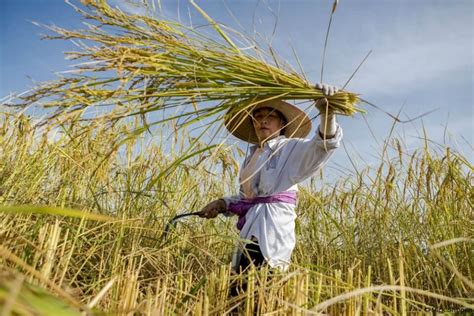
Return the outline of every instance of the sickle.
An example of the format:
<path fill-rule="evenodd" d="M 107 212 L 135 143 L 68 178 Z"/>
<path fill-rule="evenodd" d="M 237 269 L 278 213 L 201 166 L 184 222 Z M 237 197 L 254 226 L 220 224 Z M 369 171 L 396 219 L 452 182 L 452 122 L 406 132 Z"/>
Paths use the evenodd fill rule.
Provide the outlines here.
<path fill-rule="evenodd" d="M 203 213 L 199 211 L 200 212 L 193 212 L 180 214 L 174 217 L 166 224 L 165 228 L 161 237 L 161 244 L 162 246 L 165 242 L 169 233 L 171 227 L 175 228 L 177 223 L 179 219 L 189 216 L 193 216 L 200 215 Z"/>
<path fill-rule="evenodd" d="M 164 245 L 165 242 L 169 233 L 171 227 L 175 228 L 177 223 L 179 219 L 189 216 L 194 216 L 203 215 L 202 211 L 197 211 L 199 212 L 192 212 L 180 214 L 174 217 L 166 224 L 165 228 L 161 237 L 161 245 Z M 221 214 L 226 212 L 228 210 L 224 209 L 218 210 L 218 214 Z"/>

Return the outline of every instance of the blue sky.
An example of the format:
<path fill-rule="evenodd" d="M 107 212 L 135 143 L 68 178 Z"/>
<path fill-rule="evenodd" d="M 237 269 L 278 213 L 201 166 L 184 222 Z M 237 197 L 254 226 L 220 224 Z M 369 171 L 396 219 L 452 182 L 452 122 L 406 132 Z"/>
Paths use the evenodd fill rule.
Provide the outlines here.
<path fill-rule="evenodd" d="M 415 117 L 432 109 L 436 111 L 412 123 L 396 125 L 395 133 L 404 141 L 407 152 L 420 147 L 423 125 L 432 141 L 448 145 L 464 154 L 472 161 L 474 130 L 473 124 L 474 50 L 474 2 L 470 0 L 341 0 L 334 16 L 326 59 L 324 82 L 342 86 L 366 54 L 372 49 L 372 54 L 346 89 L 363 95 L 361 96 L 394 114 L 402 109 L 402 118 Z M 29 77 L 37 81 L 54 79 L 54 72 L 69 69 L 70 62 L 64 59 L 63 52 L 76 49 L 71 42 L 40 40 L 39 35 L 47 31 L 30 23 L 29 20 L 71 28 L 82 26 L 81 17 L 62 0 L 0 0 L 0 98 L 11 92 L 21 92 L 32 86 Z M 323 43 L 332 1 L 314 0 L 226 0 L 195 0 L 199 5 L 217 21 L 250 34 L 256 31 L 271 42 L 274 49 L 281 57 L 297 67 L 291 47 L 296 51 L 308 78 L 315 83 L 319 81 Z M 337 153 L 328 168 L 340 174 L 350 170 L 348 155 L 361 165 L 375 163 L 380 152 L 381 143 L 389 133 L 392 123 L 390 117 L 376 109 L 365 107 L 368 112 L 364 118 L 360 115 L 350 118 L 339 118 L 345 133 L 344 142 L 349 154 L 342 150 Z M 187 1 L 161 0 L 161 9 L 165 15 L 189 24 L 198 25 L 204 23 L 201 17 L 188 6 Z M 124 11 L 138 12 L 123 0 L 108 0 L 111 4 L 120 6 Z M 271 36 L 277 15 L 276 32 Z M 377 137 L 372 137 L 369 126 Z"/>

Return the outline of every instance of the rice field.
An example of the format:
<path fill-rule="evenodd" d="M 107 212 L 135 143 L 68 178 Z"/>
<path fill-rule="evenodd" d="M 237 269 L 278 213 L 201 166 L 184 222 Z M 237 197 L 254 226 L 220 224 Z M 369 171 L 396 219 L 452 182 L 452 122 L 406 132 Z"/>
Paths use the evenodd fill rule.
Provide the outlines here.
<path fill-rule="evenodd" d="M 439 312 L 469 314 L 473 305 L 473 253 L 472 168 L 466 158 L 448 149 L 422 148 L 409 156 L 395 139 L 391 157 L 381 161 L 378 168 L 365 170 L 320 191 L 308 184 L 301 190 L 297 213 L 297 245 L 290 270 L 284 273 L 267 269 L 253 270 L 247 275 L 233 275 L 230 271 L 230 256 L 237 237 L 234 219 L 218 218 L 214 220 L 190 219 L 178 224 L 165 242 L 161 238 L 165 223 L 175 214 L 198 209 L 234 186 L 237 169 L 235 149 L 221 146 L 215 156 L 203 153 L 169 170 L 170 166 L 182 152 L 185 141 L 166 152 L 158 145 L 137 148 L 140 138 L 132 138 L 118 151 L 114 143 L 120 131 L 133 130 L 133 122 L 102 129 L 82 129 L 80 124 L 65 126 L 52 137 L 52 131 L 44 130 L 43 134 L 32 128 L 30 118 L 14 115 L 3 115 L 0 134 L 1 255 L 1 283 L 0 300 L 4 314 L 50 315 L 87 313 L 169 315 L 223 315 L 233 311 L 239 314 L 298 315 L 336 314 L 351 315 L 385 314 L 398 315 Z M 87 213 L 81 217 L 52 215 L 54 208 L 10 207 L 13 205 L 39 205 L 80 210 Z M 247 291 L 238 297 L 229 297 L 229 284 L 248 278 Z M 150 179 L 164 171 L 165 175 L 150 185 Z M 89 218 L 91 213 L 104 217 Z M 214 172 L 219 165 L 221 173 Z"/>
<path fill-rule="evenodd" d="M 471 315 L 474 310 L 474 255 L 473 168 L 469 158 L 449 148 L 426 141 L 423 148 L 407 150 L 402 139 L 388 138 L 380 150 L 380 159 L 375 166 L 362 168 L 328 186 L 322 172 L 300 188 L 297 210 L 297 244 L 289 271 L 283 272 L 266 267 L 243 274 L 232 274 L 230 267 L 232 252 L 238 238 L 234 218 L 219 217 L 213 220 L 191 217 L 180 222 L 163 238 L 166 225 L 178 214 L 200 210 L 207 202 L 236 191 L 239 162 L 244 153 L 234 145 L 209 141 L 192 130 L 194 122 L 214 127 L 229 109 L 239 110 L 262 99 L 278 98 L 300 100 L 319 98 L 322 93 L 274 54 L 256 48 L 251 55 L 242 54 L 229 35 L 192 1 L 220 37 L 220 41 L 173 22 L 129 15 L 108 6 L 105 0 L 84 1 L 93 11 L 76 10 L 91 22 L 88 29 L 71 31 L 51 26 L 58 38 L 89 41 L 96 43 L 68 56 L 86 62 L 78 65 L 73 75 L 40 85 L 19 97 L 12 106 L 21 109 L 40 105 L 49 116 L 41 122 L 18 111 L 3 111 L 0 117 L 0 315 L 409 315 L 416 314 Z M 356 105 L 364 101 L 355 93 L 342 91 L 327 101 L 337 114 L 349 116 L 364 111 Z M 237 296 L 230 296 L 230 288 L 247 283 L 246 289 Z M 100 30 L 99 23 L 109 27 Z"/>

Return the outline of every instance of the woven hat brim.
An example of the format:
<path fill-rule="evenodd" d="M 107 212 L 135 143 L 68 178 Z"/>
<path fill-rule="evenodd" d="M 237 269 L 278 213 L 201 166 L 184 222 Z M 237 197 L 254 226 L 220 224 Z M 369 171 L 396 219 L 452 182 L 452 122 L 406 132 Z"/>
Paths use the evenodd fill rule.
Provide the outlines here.
<path fill-rule="evenodd" d="M 231 134 L 240 139 L 253 144 L 258 144 L 258 138 L 255 132 L 251 117 L 252 112 L 258 108 L 267 107 L 277 110 L 286 118 L 287 124 L 285 125 L 284 134 L 287 138 L 304 138 L 311 132 L 311 122 L 309 118 L 302 110 L 291 104 L 281 100 L 272 100 L 259 103 L 256 105 L 245 108 L 240 111 L 236 112 L 231 109 L 226 115 L 225 126 Z"/>

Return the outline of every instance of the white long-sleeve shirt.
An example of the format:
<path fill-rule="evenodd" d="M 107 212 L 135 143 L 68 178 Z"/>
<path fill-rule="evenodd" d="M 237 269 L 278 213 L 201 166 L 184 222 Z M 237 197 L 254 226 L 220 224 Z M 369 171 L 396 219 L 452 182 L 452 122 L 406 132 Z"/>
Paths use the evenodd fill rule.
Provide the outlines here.
<path fill-rule="evenodd" d="M 256 163 L 256 173 L 251 179 L 251 187 L 256 196 L 270 196 L 286 191 L 298 191 L 297 184 L 314 175 L 327 161 L 334 151 L 340 144 L 343 135 L 340 126 L 336 125 L 335 136 L 329 139 L 323 140 L 319 132 L 311 139 L 288 138 L 282 136 L 269 140 L 264 144 L 263 151 Z M 263 255 L 269 265 L 273 268 L 287 269 L 289 264 L 291 255 L 296 243 L 295 232 L 295 205 L 288 203 L 279 202 L 277 203 L 269 203 L 257 204 L 247 211 L 245 224 L 240 233 L 240 237 L 245 240 L 256 239 Z M 252 145 L 249 154 L 246 158 L 241 169 L 247 164 L 257 147 Z M 241 193 L 241 196 L 229 196 L 223 198 L 227 204 L 243 197 Z M 238 264 L 241 252 L 237 251 L 232 261 L 235 268 Z"/>

